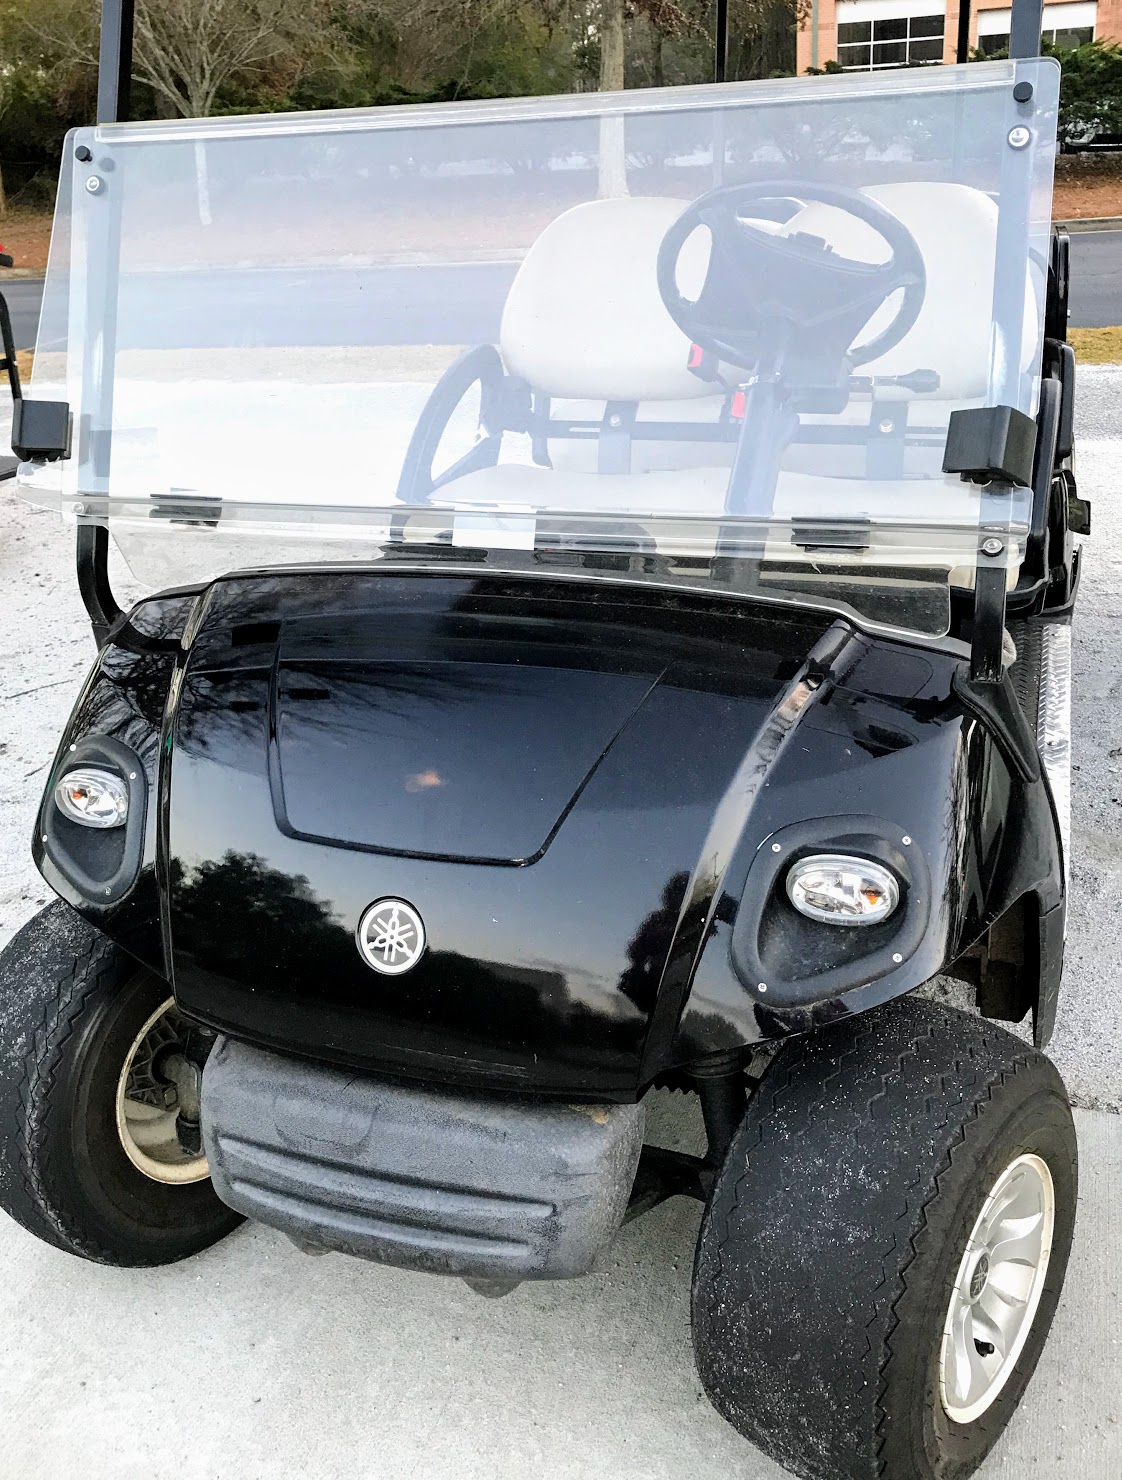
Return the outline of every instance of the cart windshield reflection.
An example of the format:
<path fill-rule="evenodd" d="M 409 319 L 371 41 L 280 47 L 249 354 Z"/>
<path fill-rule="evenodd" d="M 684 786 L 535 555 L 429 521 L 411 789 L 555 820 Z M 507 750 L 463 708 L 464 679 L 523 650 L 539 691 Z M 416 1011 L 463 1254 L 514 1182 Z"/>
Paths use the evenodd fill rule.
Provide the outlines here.
<path fill-rule="evenodd" d="M 142 579 L 184 579 L 242 566 L 323 559 L 403 561 L 646 579 L 820 602 L 923 634 L 946 631 L 951 588 L 971 585 L 982 531 L 1007 543 L 1012 581 L 1029 515 L 1029 491 L 974 484 L 941 472 L 949 416 L 957 409 L 1000 404 L 1036 411 L 1059 69 L 1038 60 L 615 95 L 98 127 L 69 136 L 31 394 L 70 402 L 74 432 L 68 460 L 20 469 L 24 496 L 109 525 Z"/>

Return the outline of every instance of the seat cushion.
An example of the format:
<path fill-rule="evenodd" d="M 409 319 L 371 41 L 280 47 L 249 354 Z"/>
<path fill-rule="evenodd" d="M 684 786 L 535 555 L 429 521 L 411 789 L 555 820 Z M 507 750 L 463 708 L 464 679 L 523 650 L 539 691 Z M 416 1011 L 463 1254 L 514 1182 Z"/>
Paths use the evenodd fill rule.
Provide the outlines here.
<path fill-rule="evenodd" d="M 530 248 L 510 288 L 501 323 L 500 346 L 507 369 L 547 395 L 585 400 L 681 400 L 711 396 L 714 390 L 687 369 L 690 342 L 669 316 L 658 289 L 656 267 L 659 248 L 667 230 L 682 213 L 684 201 L 668 198 L 625 197 L 587 202 L 570 209 L 550 223 Z M 697 233 L 683 250 L 679 272 L 683 292 L 698 293 L 705 274 L 709 248 L 706 233 Z"/>

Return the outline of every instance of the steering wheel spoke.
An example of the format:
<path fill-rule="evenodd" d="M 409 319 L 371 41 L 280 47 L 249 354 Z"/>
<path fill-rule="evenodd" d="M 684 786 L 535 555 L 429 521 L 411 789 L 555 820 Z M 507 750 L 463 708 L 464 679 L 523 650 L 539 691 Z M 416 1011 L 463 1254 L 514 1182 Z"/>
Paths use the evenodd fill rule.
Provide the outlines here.
<path fill-rule="evenodd" d="M 822 366 L 829 359 L 854 366 L 879 358 L 912 328 L 922 306 L 927 282 L 922 255 L 913 237 L 895 215 L 860 190 L 816 182 L 773 181 L 724 186 L 706 193 L 686 208 L 664 237 L 658 257 L 658 286 L 669 313 L 690 340 L 723 360 L 747 368 L 754 367 L 771 328 L 782 324 L 786 355 Z M 889 249 L 888 259 L 880 264 L 844 257 L 815 235 L 764 231 L 744 218 L 762 202 L 779 199 L 814 201 L 833 207 L 872 228 Z M 706 227 L 711 237 L 709 264 L 697 299 L 685 299 L 677 283 L 677 269 L 685 244 L 699 227 Z M 854 341 L 879 307 L 902 288 L 902 298 L 889 324 L 866 343 L 854 346 Z"/>

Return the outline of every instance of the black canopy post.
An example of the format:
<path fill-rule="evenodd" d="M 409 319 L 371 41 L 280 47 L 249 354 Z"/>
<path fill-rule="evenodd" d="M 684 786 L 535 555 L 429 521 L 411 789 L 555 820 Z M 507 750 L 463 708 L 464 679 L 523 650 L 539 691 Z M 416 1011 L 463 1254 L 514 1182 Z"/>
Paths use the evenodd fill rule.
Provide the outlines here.
<path fill-rule="evenodd" d="M 97 123 L 127 122 L 130 109 L 134 22 L 134 0 L 102 0 L 97 101 Z M 98 647 L 104 645 L 111 627 L 122 612 L 114 597 L 108 573 L 108 530 L 101 525 L 80 524 L 76 533 L 76 560 L 78 585 Z M 104 272 L 119 246 L 114 233 L 108 233 L 114 239 L 91 242 L 91 259 L 103 269 L 102 293 L 115 307 L 116 274 Z M 108 428 L 112 413 L 112 382 L 105 372 L 105 352 L 112 358 L 112 343 L 108 338 L 103 348 L 101 420 Z M 102 445 L 95 451 L 95 464 L 107 459 L 109 448 L 108 432 L 102 432 Z M 112 323 L 112 315 L 107 313 L 107 323 Z"/>
<path fill-rule="evenodd" d="M 969 60 L 969 43 L 971 24 L 971 0 L 960 0 L 956 48 L 956 61 L 963 64 Z"/>
<path fill-rule="evenodd" d="M 726 79 L 728 34 L 728 0 L 716 0 L 714 81 L 722 84 Z"/>
<path fill-rule="evenodd" d="M 1034 58 L 1040 55 L 1043 14 L 1043 0 L 1012 0 L 1010 46 L 1010 57 L 1014 59 Z"/>
<path fill-rule="evenodd" d="M 128 121 L 130 108 L 134 21 L 134 0 L 102 0 L 99 55 L 97 117 L 99 123 Z"/>

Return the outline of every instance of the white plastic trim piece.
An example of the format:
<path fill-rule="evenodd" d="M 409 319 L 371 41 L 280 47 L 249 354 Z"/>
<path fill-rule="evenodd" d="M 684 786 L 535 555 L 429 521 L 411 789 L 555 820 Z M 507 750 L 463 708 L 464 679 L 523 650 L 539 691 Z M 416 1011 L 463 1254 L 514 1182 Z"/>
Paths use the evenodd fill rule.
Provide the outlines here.
<path fill-rule="evenodd" d="M 1044 625 L 1042 631 L 1041 671 L 1037 717 L 1037 736 L 1043 766 L 1053 797 L 1058 818 L 1063 849 L 1065 876 L 1070 873 L 1071 792 L 1072 731 L 1071 726 L 1072 641 L 1070 622 L 1052 622 Z"/>

